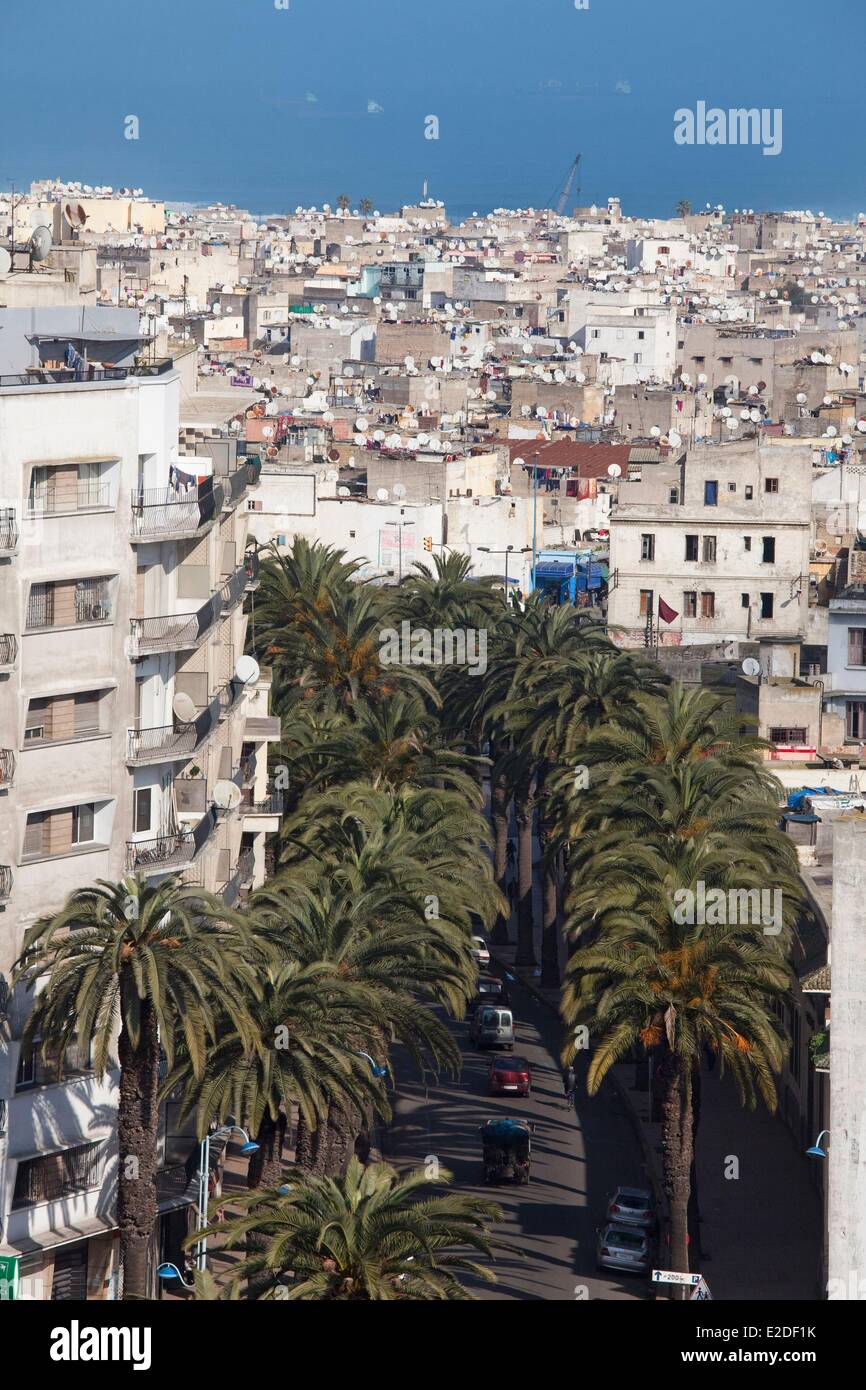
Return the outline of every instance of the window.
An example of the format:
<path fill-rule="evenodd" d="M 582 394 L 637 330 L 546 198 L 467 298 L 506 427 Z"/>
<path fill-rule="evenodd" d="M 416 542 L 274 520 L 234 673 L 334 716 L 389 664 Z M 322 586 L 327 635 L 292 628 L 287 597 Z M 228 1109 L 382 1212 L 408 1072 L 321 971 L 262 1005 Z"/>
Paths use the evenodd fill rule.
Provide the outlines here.
<path fill-rule="evenodd" d="M 717 556 L 717 539 L 715 535 L 703 536 L 702 545 L 702 554 L 703 562 L 708 563 L 715 563 Z"/>
<path fill-rule="evenodd" d="M 101 1181 L 100 1143 L 96 1142 L 37 1157 L 18 1164 L 12 1203 L 13 1210 L 57 1200 L 98 1187 Z"/>
<path fill-rule="evenodd" d="M 735 482 L 728 482 L 728 489 L 729 493 L 736 493 L 737 486 Z"/>
<path fill-rule="evenodd" d="M 718 499 L 718 480 L 705 480 L 704 485 L 704 505 L 709 506 L 716 506 Z"/>
<path fill-rule="evenodd" d="M 672 504 L 678 504 L 679 498 L 679 492 L 677 488 L 671 488 L 669 492 L 669 502 Z"/>
<path fill-rule="evenodd" d="M 24 857 L 44 855 L 47 851 L 46 847 L 48 840 L 48 813 L 30 813 L 27 818 L 23 850 Z"/>
<path fill-rule="evenodd" d="M 745 500 L 753 500 L 753 486 L 749 485 L 746 485 L 745 490 Z"/>
<path fill-rule="evenodd" d="M 637 334 L 638 340 L 644 340 L 646 335 L 644 330 L 639 330 Z"/>
<path fill-rule="evenodd" d="M 639 613 L 641 617 L 645 617 L 653 612 L 653 599 L 654 591 L 646 589 L 640 591 L 640 600 Z"/>
<path fill-rule="evenodd" d="M 779 489 L 778 482 L 778 478 L 771 478 L 769 477 L 765 479 L 764 488 L 765 493 L 770 494 L 778 493 Z"/>
<path fill-rule="evenodd" d="M 846 738 L 862 740 L 866 739 L 866 701 L 846 701 Z"/>
<path fill-rule="evenodd" d="M 746 552 L 750 552 L 752 547 L 752 540 L 751 536 L 744 536 L 744 549 Z"/>
<path fill-rule="evenodd" d="M 750 595 L 747 593 L 741 593 L 741 607 L 747 610 L 750 606 Z"/>
<path fill-rule="evenodd" d="M 76 806 L 72 808 L 72 844 L 92 843 L 94 839 L 95 815 L 95 804 L 91 803 Z"/>
<path fill-rule="evenodd" d="M 687 618 L 693 618 L 697 616 L 697 591 L 684 591 L 683 598 L 683 616 Z"/>
<path fill-rule="evenodd" d="M 655 557 L 655 538 L 654 534 L 644 533 L 641 537 L 641 561 L 654 561 Z"/>
<path fill-rule="evenodd" d="M 24 739 L 25 743 L 42 741 L 46 736 L 47 721 L 50 704 L 48 699 L 38 698 L 29 701 L 25 724 Z"/>
<path fill-rule="evenodd" d="M 807 739 L 807 728 L 799 726 L 786 727 L 782 726 L 770 728 L 769 735 L 770 741 L 778 745 L 792 745 L 805 746 Z"/>
<path fill-rule="evenodd" d="M 699 537 L 696 535 L 687 535 L 685 537 L 685 561 L 698 561 L 698 553 Z"/>
<path fill-rule="evenodd" d="M 643 360 L 642 353 L 637 352 L 633 354 L 633 365 L 641 365 Z"/>
<path fill-rule="evenodd" d="M 848 628 L 848 666 L 866 666 L 866 628 Z"/>
<path fill-rule="evenodd" d="M 152 798 L 152 787 L 135 790 L 134 819 L 134 833 L 142 833 L 150 830 L 152 823 L 152 814 L 151 810 Z"/>
<path fill-rule="evenodd" d="M 762 537 L 762 563 L 775 563 L 775 537 Z"/>
<path fill-rule="evenodd" d="M 600 336 L 600 330 L 594 328 L 591 332 L 591 337 L 594 339 L 598 339 Z"/>
<path fill-rule="evenodd" d="M 74 1037 L 65 1050 L 62 1068 L 57 1057 L 48 1043 L 37 1037 L 26 1050 L 22 1045 L 16 1080 L 16 1092 L 38 1086 L 55 1084 L 62 1079 L 82 1074 L 91 1068 L 90 1048 L 80 1044 Z"/>
<path fill-rule="evenodd" d="M 711 619 L 715 617 L 715 594 L 711 591 L 706 591 L 701 593 L 701 617 L 707 619 Z"/>
<path fill-rule="evenodd" d="M 99 692 L 84 692 L 74 695 L 74 730 L 77 737 L 99 732 Z"/>
<path fill-rule="evenodd" d="M 760 615 L 762 619 L 772 619 L 774 614 L 774 595 L 771 593 L 761 593 L 760 598 L 761 611 Z"/>

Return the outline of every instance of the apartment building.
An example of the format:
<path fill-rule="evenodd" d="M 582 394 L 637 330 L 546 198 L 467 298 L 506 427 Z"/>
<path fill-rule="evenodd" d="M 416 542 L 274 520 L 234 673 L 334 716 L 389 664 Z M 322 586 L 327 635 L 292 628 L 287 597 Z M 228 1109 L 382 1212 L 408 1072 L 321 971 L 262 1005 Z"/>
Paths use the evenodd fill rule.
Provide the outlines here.
<path fill-rule="evenodd" d="M 18 1255 L 40 1298 L 114 1297 L 119 1291 L 114 1218 L 116 1077 L 95 1078 L 86 1053 L 70 1060 L 63 1082 L 48 1050 L 25 1056 L 19 1043 L 29 1001 L 9 984 L 25 931 L 37 916 L 59 908 L 71 892 L 98 879 L 118 880 L 130 871 L 155 878 L 172 870 L 233 903 L 264 876 L 264 839 L 279 827 L 279 801 L 267 792 L 267 745 L 280 731 L 268 710 L 269 679 L 245 653 L 245 597 L 256 587 L 259 559 L 247 543 L 245 499 L 259 471 L 223 440 L 198 457 L 178 456 L 179 376 L 170 360 L 152 361 L 138 354 L 138 313 L 111 311 L 111 331 L 97 309 L 79 327 L 70 352 L 42 333 L 36 312 L 18 374 L 0 376 L 0 1034 L 0 1253 Z M 108 341 L 124 343 L 110 368 L 93 363 Z M 168 1184 L 166 1209 L 185 1205 Z"/>
<path fill-rule="evenodd" d="M 643 644 L 648 614 L 657 615 L 660 599 L 677 614 L 670 623 L 660 622 L 660 642 L 671 645 L 768 639 L 783 643 L 804 639 L 808 621 L 811 470 L 811 448 L 790 439 L 754 439 L 691 450 L 680 465 L 645 465 L 639 481 L 623 481 L 611 518 L 611 572 L 608 617 L 614 639 L 627 647 Z"/>

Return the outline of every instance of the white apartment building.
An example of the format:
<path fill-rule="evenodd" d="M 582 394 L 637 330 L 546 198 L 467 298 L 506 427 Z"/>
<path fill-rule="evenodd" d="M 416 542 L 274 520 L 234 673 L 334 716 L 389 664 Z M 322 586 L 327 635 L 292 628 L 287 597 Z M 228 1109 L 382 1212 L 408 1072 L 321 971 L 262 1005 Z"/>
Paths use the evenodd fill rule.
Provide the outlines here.
<path fill-rule="evenodd" d="M 100 330 L 98 310 L 75 344 L 78 361 L 72 369 L 45 365 L 65 355 L 33 325 L 33 362 L 22 362 L 20 375 L 0 377 L 0 1082 L 0 1255 L 18 1255 L 40 1298 L 106 1298 L 119 1293 L 114 1215 L 116 1078 L 95 1079 L 86 1054 L 69 1061 L 63 1083 L 47 1050 L 25 1058 L 19 1043 L 29 1001 L 9 982 L 26 930 L 36 917 L 60 908 L 71 891 L 97 880 L 176 871 L 233 903 L 264 876 L 264 839 L 279 828 L 279 803 L 267 793 L 267 743 L 280 733 L 268 710 L 268 676 L 243 656 L 246 626 L 244 597 L 256 584 L 258 557 L 247 549 L 245 495 L 258 481 L 258 465 L 234 457 L 234 446 L 215 441 L 210 457 L 183 459 L 177 455 L 179 379 L 171 361 L 148 362 L 130 352 L 110 368 L 92 365 L 115 337 Z M 183 1207 L 187 1198 L 167 1179 L 165 1209 Z M 167 1175 L 180 1158 L 177 1137 L 164 1149 Z M 137 338 L 137 314 L 132 312 L 123 339 Z"/>
<path fill-rule="evenodd" d="M 768 639 L 792 642 L 805 638 L 808 616 L 812 450 L 794 439 L 750 440 L 690 451 L 681 466 L 644 465 L 641 482 L 622 482 L 611 516 L 610 585 L 608 619 L 614 640 L 625 646 L 642 645 L 649 611 L 656 617 L 660 598 L 678 614 L 670 624 L 659 623 L 662 645 Z"/>
<path fill-rule="evenodd" d="M 598 357 L 598 379 L 614 387 L 651 379 L 666 382 L 672 379 L 676 353 L 676 310 L 672 307 L 596 307 L 587 305 L 585 324 L 574 333 L 574 341 L 586 351 Z"/>

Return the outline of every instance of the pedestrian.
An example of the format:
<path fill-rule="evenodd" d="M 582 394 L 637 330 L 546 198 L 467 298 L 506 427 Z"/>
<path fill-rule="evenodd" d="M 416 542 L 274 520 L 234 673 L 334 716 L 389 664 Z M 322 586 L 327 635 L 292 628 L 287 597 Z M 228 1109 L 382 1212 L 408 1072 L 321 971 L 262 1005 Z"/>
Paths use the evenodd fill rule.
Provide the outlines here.
<path fill-rule="evenodd" d="M 565 1105 L 569 1108 L 573 1107 L 576 1084 L 576 1075 L 573 1066 L 569 1065 L 563 1069 L 562 1078 Z"/>

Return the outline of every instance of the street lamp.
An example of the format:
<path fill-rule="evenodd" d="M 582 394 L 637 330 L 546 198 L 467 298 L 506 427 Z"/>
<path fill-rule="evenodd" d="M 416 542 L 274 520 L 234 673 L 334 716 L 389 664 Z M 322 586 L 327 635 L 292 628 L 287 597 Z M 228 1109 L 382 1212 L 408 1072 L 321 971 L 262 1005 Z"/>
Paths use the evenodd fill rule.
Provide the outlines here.
<path fill-rule="evenodd" d="M 815 1158 L 822 1159 L 827 1158 L 827 1152 L 822 1146 L 821 1142 L 825 1135 L 829 1135 L 830 1131 L 826 1129 L 820 1132 L 814 1144 L 805 1151 L 807 1155 Z"/>
<path fill-rule="evenodd" d="M 402 582 L 402 531 L 404 527 L 416 525 L 414 521 L 402 521 L 395 524 L 398 526 L 399 546 L 398 571 L 398 584 Z"/>
<path fill-rule="evenodd" d="M 245 1129 L 235 1125 L 227 1125 L 219 1128 L 213 1133 L 205 1136 L 200 1145 L 199 1174 L 199 1181 L 196 1231 L 202 1231 L 208 1226 L 208 1193 L 210 1141 L 225 1135 L 240 1134 L 244 1141 L 240 1149 L 241 1154 L 249 1155 L 258 1150 L 260 1145 L 251 1139 Z M 195 1247 L 195 1256 L 196 1268 L 203 1272 L 206 1268 L 207 1239 L 201 1236 Z"/>
<path fill-rule="evenodd" d="M 476 547 L 479 551 L 493 555 L 503 555 L 505 558 L 505 601 L 507 606 L 509 600 L 508 579 L 508 563 L 509 555 L 514 552 L 515 548 L 512 544 L 503 550 L 496 550 L 486 546 L 480 546 Z M 518 554 L 526 554 L 532 547 L 524 546 L 517 551 Z"/>
<path fill-rule="evenodd" d="M 176 1265 L 170 1262 L 165 1262 L 158 1266 L 156 1272 L 157 1276 L 160 1280 L 167 1281 L 176 1279 L 188 1290 L 193 1290 L 195 1286 L 194 1282 L 190 1283 L 185 1280 L 181 1272 Z"/>
<path fill-rule="evenodd" d="M 367 1060 L 370 1065 L 372 1075 L 378 1078 L 384 1078 L 387 1074 L 387 1068 L 376 1063 L 372 1057 L 367 1052 L 359 1051 L 355 1054 Z"/>

